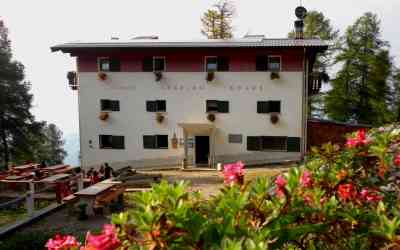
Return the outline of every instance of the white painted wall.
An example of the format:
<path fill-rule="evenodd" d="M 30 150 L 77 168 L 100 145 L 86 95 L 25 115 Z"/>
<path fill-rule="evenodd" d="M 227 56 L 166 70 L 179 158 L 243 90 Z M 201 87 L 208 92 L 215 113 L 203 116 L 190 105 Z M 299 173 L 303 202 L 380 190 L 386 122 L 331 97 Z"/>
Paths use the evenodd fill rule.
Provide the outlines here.
<path fill-rule="evenodd" d="M 246 136 L 281 136 L 302 137 L 301 113 L 302 109 L 302 72 L 281 72 L 279 80 L 270 80 L 270 72 L 217 72 L 215 80 L 211 83 L 205 81 L 206 72 L 190 73 L 179 73 L 165 72 L 160 82 L 156 82 L 153 73 L 113 72 L 107 73 L 108 77 L 106 81 L 99 81 L 96 72 L 91 73 L 79 73 L 79 107 L 82 165 L 86 167 L 107 162 L 123 165 L 129 164 L 136 167 L 177 164 L 184 154 L 183 147 L 172 149 L 171 144 L 171 138 L 175 132 L 178 138 L 183 138 L 183 130 L 176 124 L 181 123 L 211 123 L 206 119 L 206 99 L 226 100 L 230 103 L 230 114 L 217 114 L 215 124 L 217 128 L 216 143 L 216 151 L 217 161 L 230 161 L 242 159 L 250 163 L 261 163 L 268 160 L 299 159 L 301 153 L 255 152 L 246 151 Z M 268 114 L 257 114 L 257 101 L 265 100 L 281 100 L 281 113 L 279 123 L 275 125 L 271 124 Z M 168 150 L 149 150 L 143 148 L 142 135 L 168 134 L 170 146 Z M 99 134 L 121 135 L 125 136 L 125 150 L 99 149 Z M 163 124 L 158 124 L 155 119 L 156 114 L 146 112 L 146 100 L 167 100 L 167 107 L 166 118 Z M 100 111 L 100 99 L 111 99 L 120 101 L 120 112 L 112 112 L 108 121 L 104 122 L 98 119 Z M 228 144 L 228 135 L 232 134 L 243 134 L 243 144 Z M 88 144 L 91 139 L 92 145 Z"/>

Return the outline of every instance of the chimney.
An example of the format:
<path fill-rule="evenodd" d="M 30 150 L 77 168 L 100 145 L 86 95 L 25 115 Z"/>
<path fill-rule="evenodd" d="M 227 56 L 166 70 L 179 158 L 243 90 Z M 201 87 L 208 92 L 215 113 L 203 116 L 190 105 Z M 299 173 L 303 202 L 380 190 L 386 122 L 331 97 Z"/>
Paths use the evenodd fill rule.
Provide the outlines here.
<path fill-rule="evenodd" d="M 295 39 L 304 39 L 304 21 L 302 20 L 296 20 L 295 23 Z"/>

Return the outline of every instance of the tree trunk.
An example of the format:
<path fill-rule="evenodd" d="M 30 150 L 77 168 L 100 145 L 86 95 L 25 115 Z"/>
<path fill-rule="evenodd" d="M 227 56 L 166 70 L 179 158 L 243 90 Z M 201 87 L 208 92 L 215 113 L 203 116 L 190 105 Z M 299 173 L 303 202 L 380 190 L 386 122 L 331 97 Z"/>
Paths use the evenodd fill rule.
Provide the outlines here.
<path fill-rule="evenodd" d="M 4 118 L 4 114 L 0 114 L 0 138 L 2 142 L 4 149 L 4 164 L 5 168 L 7 168 L 9 163 L 9 152 L 7 140 L 5 124 Z"/>

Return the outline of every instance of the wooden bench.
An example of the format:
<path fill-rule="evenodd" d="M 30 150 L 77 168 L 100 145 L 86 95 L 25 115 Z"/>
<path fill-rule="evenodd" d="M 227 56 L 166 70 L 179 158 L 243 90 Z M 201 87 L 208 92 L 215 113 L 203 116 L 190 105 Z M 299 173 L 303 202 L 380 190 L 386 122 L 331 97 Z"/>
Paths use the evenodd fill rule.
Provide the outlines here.
<path fill-rule="evenodd" d="M 68 203 L 70 203 L 78 201 L 78 197 L 73 194 L 72 194 L 70 195 L 69 195 L 63 198 L 63 202 Z"/>

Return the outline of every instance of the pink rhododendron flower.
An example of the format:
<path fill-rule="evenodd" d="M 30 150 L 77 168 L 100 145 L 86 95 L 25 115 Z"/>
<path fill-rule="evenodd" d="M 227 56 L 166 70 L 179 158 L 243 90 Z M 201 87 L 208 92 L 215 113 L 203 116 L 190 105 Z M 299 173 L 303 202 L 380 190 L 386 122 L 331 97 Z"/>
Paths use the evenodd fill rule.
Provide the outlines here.
<path fill-rule="evenodd" d="M 358 146 L 362 146 L 368 144 L 369 142 L 366 137 L 366 130 L 364 129 L 362 129 L 358 131 L 356 137 L 354 138 L 348 138 L 346 144 L 347 147 L 350 148 L 354 148 Z"/>
<path fill-rule="evenodd" d="M 287 182 L 285 178 L 281 175 L 280 175 L 276 178 L 275 183 L 279 188 L 284 188 L 286 186 Z"/>
<path fill-rule="evenodd" d="M 367 189 L 369 188 L 364 188 L 360 193 L 361 198 L 365 201 L 368 202 L 378 202 L 382 200 L 383 198 L 375 191 Z"/>
<path fill-rule="evenodd" d="M 400 166 L 400 154 L 398 154 L 395 156 L 394 163 L 396 166 Z"/>
<path fill-rule="evenodd" d="M 58 234 L 52 239 L 49 239 L 47 242 L 45 246 L 46 246 L 48 250 L 67 250 L 75 248 L 77 249 L 79 247 L 79 243 L 77 241 L 75 237 L 68 235 L 63 236 Z"/>
<path fill-rule="evenodd" d="M 117 249 L 120 245 L 121 243 L 118 238 L 116 232 L 115 227 L 112 225 L 104 225 L 103 229 L 102 234 L 98 235 L 93 235 L 89 232 L 87 233 L 86 240 L 86 245 L 85 249 L 96 250 L 113 250 Z"/>
<path fill-rule="evenodd" d="M 239 161 L 239 162 L 232 164 L 228 164 L 224 165 L 224 172 L 223 170 L 224 178 L 224 183 L 229 185 L 230 184 L 238 183 L 242 182 L 244 174 L 244 166 L 243 162 Z"/>
<path fill-rule="evenodd" d="M 309 171 L 305 170 L 302 175 L 300 179 L 301 185 L 306 188 L 310 188 L 313 184 L 312 174 Z"/>
<path fill-rule="evenodd" d="M 345 201 L 349 201 L 354 199 L 356 197 L 357 193 L 357 192 L 353 184 L 340 184 L 338 188 L 338 194 L 341 200 Z"/>
<path fill-rule="evenodd" d="M 276 196 L 279 198 L 284 198 L 285 196 L 285 192 L 284 188 L 277 187 L 276 191 L 274 192 L 276 192 Z"/>

